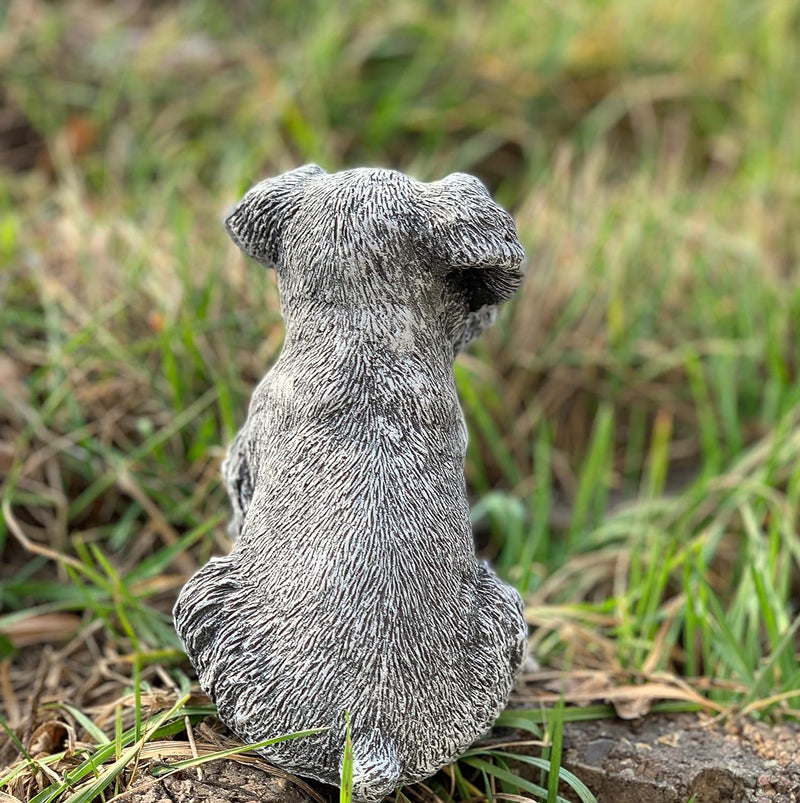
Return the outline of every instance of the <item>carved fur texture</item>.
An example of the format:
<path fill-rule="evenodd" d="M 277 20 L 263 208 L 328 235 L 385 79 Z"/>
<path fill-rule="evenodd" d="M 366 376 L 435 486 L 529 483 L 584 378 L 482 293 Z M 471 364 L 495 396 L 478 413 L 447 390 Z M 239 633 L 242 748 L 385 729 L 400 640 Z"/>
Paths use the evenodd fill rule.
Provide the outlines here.
<path fill-rule="evenodd" d="M 349 713 L 353 743 L 355 796 L 361 801 L 377 801 L 400 784 L 423 780 L 454 759 L 489 728 L 506 703 L 525 653 L 526 633 L 521 597 L 475 557 L 464 476 L 467 435 L 452 370 L 455 355 L 494 320 L 495 306 L 512 295 L 522 281 L 523 252 L 513 222 L 476 178 L 460 173 L 426 185 L 395 171 L 364 168 L 329 175 L 313 164 L 256 184 L 225 221 L 232 238 L 249 257 L 276 271 L 287 334 L 280 357 L 255 390 L 246 420 L 222 466 L 233 509 L 230 531 L 236 542 L 230 555 L 211 559 L 182 589 L 174 610 L 176 628 L 205 690 L 217 704 L 220 717 L 241 739 L 254 742 L 307 728 L 328 727 L 325 733 L 263 749 L 265 757 L 288 771 L 338 785 Z"/>

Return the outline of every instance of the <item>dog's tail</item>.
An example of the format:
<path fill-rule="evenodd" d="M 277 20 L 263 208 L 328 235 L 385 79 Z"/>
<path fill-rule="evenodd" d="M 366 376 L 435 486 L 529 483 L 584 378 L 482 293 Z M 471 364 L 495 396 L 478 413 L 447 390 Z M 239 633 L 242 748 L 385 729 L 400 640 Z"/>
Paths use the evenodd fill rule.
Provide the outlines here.
<path fill-rule="evenodd" d="M 377 730 L 372 730 L 367 733 L 353 735 L 353 796 L 356 801 L 380 801 L 398 786 L 401 774 L 401 769 L 396 747 L 393 742 Z"/>

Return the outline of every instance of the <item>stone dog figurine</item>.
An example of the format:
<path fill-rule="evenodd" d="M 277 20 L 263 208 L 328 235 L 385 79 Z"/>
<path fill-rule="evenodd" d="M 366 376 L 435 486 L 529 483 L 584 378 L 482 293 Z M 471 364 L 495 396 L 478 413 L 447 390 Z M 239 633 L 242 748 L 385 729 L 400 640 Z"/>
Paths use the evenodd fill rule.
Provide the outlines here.
<path fill-rule="evenodd" d="M 494 320 L 495 305 L 511 296 L 521 283 L 523 254 L 513 222 L 476 178 L 458 173 L 428 185 L 384 169 L 357 169 L 330 175 L 317 166 L 307 166 L 255 185 L 229 215 L 226 229 L 247 256 L 276 271 L 287 333 L 280 357 L 253 394 L 246 423 L 234 440 L 222 469 L 234 511 L 230 528 L 235 544 L 230 555 L 211 559 L 182 589 L 174 611 L 176 627 L 205 690 L 217 704 L 220 718 L 243 740 L 254 742 L 309 728 L 328 727 L 327 732 L 262 749 L 263 756 L 287 770 L 334 784 L 340 783 L 347 711 L 352 735 L 355 799 L 377 801 L 400 784 L 421 780 L 453 760 L 491 726 L 505 704 L 526 651 L 526 629 L 520 595 L 475 558 L 463 469 L 468 438 L 451 367 L 456 354 Z"/>

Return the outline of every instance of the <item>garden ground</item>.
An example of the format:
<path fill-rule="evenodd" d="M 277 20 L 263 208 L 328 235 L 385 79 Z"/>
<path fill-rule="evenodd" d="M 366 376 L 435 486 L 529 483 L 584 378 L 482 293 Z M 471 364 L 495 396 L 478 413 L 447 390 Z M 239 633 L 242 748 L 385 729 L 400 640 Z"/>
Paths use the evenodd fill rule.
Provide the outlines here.
<path fill-rule="evenodd" d="M 367 2 L 300 4 L 186 0 L 174 3 L 11 0 L 0 13 L 0 259 L 0 701 L 5 728 L 0 747 L 0 792 L 38 802 L 125 798 L 133 774 L 187 753 L 230 749 L 181 652 L 168 615 L 178 589 L 195 567 L 228 548 L 219 463 L 246 410 L 248 394 L 280 350 L 282 332 L 272 277 L 243 259 L 222 230 L 221 213 L 255 180 L 313 160 L 329 170 L 380 163 L 430 181 L 456 169 L 476 173 L 514 214 L 530 259 L 527 284 L 496 325 L 457 365 L 456 377 L 470 432 L 467 475 L 479 551 L 525 594 L 533 651 L 556 679 L 541 680 L 551 697 L 504 719 L 540 745 L 533 764 L 476 751 L 430 784 L 442 801 L 517 794 L 555 800 L 557 793 L 601 796 L 604 782 L 573 755 L 581 718 L 598 757 L 601 728 L 647 728 L 653 709 L 714 717 L 749 743 L 764 726 L 780 734 L 799 720 L 800 480 L 800 7 L 792 0 L 755 4 L 747 0 L 574 0 L 557 4 L 399 1 L 381 15 Z M 763 769 L 752 794 L 791 796 L 792 762 Z M 598 766 L 605 772 L 631 759 L 614 748 Z"/>

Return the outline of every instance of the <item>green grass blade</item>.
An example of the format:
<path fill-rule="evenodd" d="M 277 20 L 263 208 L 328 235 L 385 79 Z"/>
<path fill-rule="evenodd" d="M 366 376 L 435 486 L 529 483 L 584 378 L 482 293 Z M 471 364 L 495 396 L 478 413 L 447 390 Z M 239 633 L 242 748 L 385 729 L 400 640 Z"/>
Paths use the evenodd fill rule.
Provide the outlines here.
<path fill-rule="evenodd" d="M 61 708 L 69 712 L 84 729 L 94 740 L 97 745 L 104 745 L 111 741 L 105 733 L 82 711 L 67 703 L 58 703 L 56 707 Z"/>
<path fill-rule="evenodd" d="M 572 772 L 560 766 L 558 773 L 560 779 L 569 785 L 575 792 L 583 803 L 597 803 L 597 800 L 589 788 Z M 537 757 L 504 752 L 505 751 L 487 751 L 487 753 L 503 757 L 513 762 L 519 762 L 528 764 L 544 770 L 550 773 L 551 762 Z"/>
<path fill-rule="evenodd" d="M 246 752 L 257 751 L 264 748 L 287 741 L 312 736 L 326 731 L 328 728 L 317 728 L 295 732 L 255 743 L 242 745 L 232 748 L 191 758 L 152 768 L 151 773 L 154 777 L 165 777 L 181 770 L 198 766 L 213 761 L 239 755 Z"/>
<path fill-rule="evenodd" d="M 340 794 L 339 799 L 341 803 L 352 803 L 353 797 L 353 764 L 354 758 L 350 727 L 350 720 L 349 713 L 345 712 L 346 727 L 345 736 L 345 742 L 341 773 Z"/>
<path fill-rule="evenodd" d="M 548 793 L 546 789 L 532 782 L 517 776 L 513 773 L 474 755 L 468 757 L 459 759 L 461 762 L 489 776 L 497 778 L 499 780 L 513 784 L 536 796 L 538 799 L 547 800 Z M 556 803 L 568 803 L 564 798 L 558 797 Z"/>
<path fill-rule="evenodd" d="M 563 745 L 563 719 L 564 701 L 562 696 L 551 712 L 551 718 L 548 724 L 548 733 L 550 737 L 550 761 L 548 773 L 548 803 L 556 803 L 558 797 L 559 777 Z"/>

